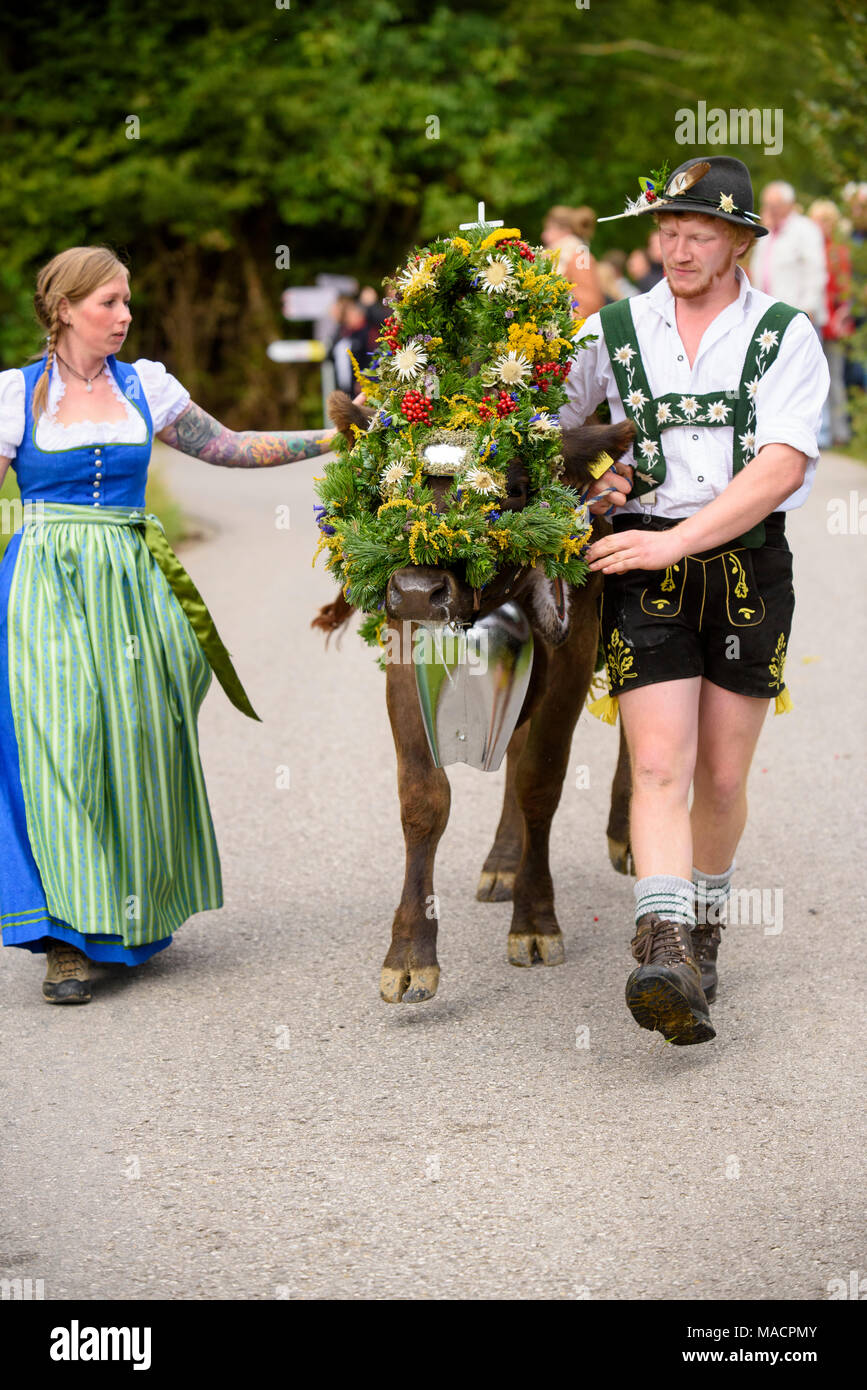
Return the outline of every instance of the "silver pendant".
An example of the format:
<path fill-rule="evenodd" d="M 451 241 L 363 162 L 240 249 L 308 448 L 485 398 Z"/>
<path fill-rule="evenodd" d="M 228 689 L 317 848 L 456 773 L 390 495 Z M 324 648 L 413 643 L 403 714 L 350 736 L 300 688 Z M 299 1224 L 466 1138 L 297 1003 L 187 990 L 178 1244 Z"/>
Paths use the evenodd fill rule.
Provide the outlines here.
<path fill-rule="evenodd" d="M 414 633 L 413 660 L 422 717 L 432 758 L 437 768 L 461 762 L 485 771 L 496 771 L 502 762 L 527 692 L 533 661 L 533 636 L 525 614 L 517 604 L 508 601 L 468 628 L 459 629 L 449 624 L 420 624 Z"/>
<path fill-rule="evenodd" d="M 88 393 L 92 393 L 92 388 L 91 379 L 86 379 L 86 389 Z"/>

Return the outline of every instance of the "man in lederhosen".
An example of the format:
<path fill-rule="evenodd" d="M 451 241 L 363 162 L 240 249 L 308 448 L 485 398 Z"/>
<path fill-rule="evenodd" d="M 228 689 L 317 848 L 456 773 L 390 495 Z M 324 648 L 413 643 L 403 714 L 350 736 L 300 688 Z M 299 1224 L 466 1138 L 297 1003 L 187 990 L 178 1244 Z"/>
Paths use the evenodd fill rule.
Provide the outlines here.
<path fill-rule="evenodd" d="M 790 706 L 782 672 L 794 605 L 791 555 L 784 534 L 785 512 L 806 501 L 817 461 L 817 434 L 829 380 L 821 345 L 808 316 L 754 289 L 736 261 L 766 229 L 757 220 L 748 168 L 738 159 L 716 156 L 689 160 L 657 186 L 642 179 L 643 191 L 622 216 L 656 214 L 666 278 L 646 294 L 606 306 L 580 329 L 597 340 L 576 355 L 568 381 L 569 403 L 560 412 L 562 424 L 581 423 L 607 398 L 613 420 L 631 419 L 637 428 L 632 453 L 598 481 L 593 492 L 616 488 L 613 533 L 588 549 L 591 568 L 605 575 L 600 619 L 610 690 L 599 712 L 614 723 L 618 704 L 632 760 L 631 845 L 637 879 L 633 956 L 639 963 L 627 980 L 626 1001 L 637 1022 L 682 1045 L 714 1038 L 707 1004 L 716 994 L 720 927 L 747 809 L 745 789 L 751 760 L 772 696 L 778 713 Z M 591 508 L 602 513 L 613 499 L 610 494 Z"/>

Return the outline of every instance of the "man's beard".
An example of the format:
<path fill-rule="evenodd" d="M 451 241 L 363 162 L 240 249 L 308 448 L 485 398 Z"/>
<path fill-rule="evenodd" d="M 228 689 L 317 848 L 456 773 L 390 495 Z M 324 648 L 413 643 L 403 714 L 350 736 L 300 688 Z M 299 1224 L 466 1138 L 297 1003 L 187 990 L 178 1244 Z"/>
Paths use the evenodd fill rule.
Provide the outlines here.
<path fill-rule="evenodd" d="M 688 299 L 696 298 L 705 294 L 721 280 L 727 278 L 737 258 L 733 249 L 727 262 L 715 272 L 710 274 L 699 283 L 694 283 L 677 288 L 669 275 L 668 279 L 669 287 L 674 297 Z"/>

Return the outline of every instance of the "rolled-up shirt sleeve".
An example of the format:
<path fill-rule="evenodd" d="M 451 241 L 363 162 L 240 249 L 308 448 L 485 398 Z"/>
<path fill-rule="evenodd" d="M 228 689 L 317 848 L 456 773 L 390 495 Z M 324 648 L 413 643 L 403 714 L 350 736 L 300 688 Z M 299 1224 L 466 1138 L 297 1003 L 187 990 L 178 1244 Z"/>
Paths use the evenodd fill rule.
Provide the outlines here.
<path fill-rule="evenodd" d="M 20 369 L 15 368 L 0 372 L 0 457 L 14 459 L 23 439 L 25 420 L 25 393 L 24 378 Z"/>
<path fill-rule="evenodd" d="M 785 331 L 777 358 L 760 380 L 755 395 L 756 406 L 755 453 L 765 445 L 773 443 L 785 444 L 805 454 L 810 463 L 815 464 L 819 454 L 817 439 L 830 382 L 829 371 L 819 337 L 806 315 L 798 314 Z"/>
<path fill-rule="evenodd" d="M 571 428 L 582 425 L 587 418 L 606 397 L 610 372 L 608 355 L 598 312 L 588 317 L 579 332 L 579 339 L 596 334 L 596 341 L 577 351 L 571 360 L 571 370 L 565 385 L 568 400 L 558 411 L 561 428 Z"/>

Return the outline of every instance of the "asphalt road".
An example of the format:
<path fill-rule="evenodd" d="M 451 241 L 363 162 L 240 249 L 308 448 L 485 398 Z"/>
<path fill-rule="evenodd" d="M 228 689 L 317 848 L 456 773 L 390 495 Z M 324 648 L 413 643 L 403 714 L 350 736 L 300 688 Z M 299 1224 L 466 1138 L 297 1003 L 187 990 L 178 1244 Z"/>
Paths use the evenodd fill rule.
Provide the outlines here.
<path fill-rule="evenodd" d="M 567 964 L 521 971 L 505 961 L 510 907 L 475 902 L 475 884 L 498 818 L 503 775 L 452 768 L 453 813 L 438 855 L 442 984 L 430 1003 L 391 1007 L 378 1000 L 378 976 L 402 879 L 403 849 L 382 673 L 352 629 L 328 651 L 309 618 L 335 591 L 314 551 L 311 480 L 322 461 L 249 474 L 164 454 L 170 488 L 214 533 L 182 550 L 264 723 L 244 720 L 214 681 L 201 716 L 201 746 L 223 863 L 225 907 L 182 926 L 171 948 L 138 970 L 101 969 L 90 1007 L 61 1009 L 42 1002 L 40 960 L 16 949 L 2 952 L 3 1125 L 0 1277 L 42 1279 L 46 1299 L 366 1298 L 827 1299 L 829 1280 L 867 1274 L 863 1213 L 864 893 L 865 537 L 829 533 L 827 503 L 867 493 L 865 468 L 838 455 L 823 459 L 809 504 L 790 520 L 798 602 L 787 670 L 794 711 L 767 721 L 751 779 L 751 818 L 739 854 L 739 886 L 784 889 L 782 931 L 744 923 L 725 933 L 715 1042 L 680 1049 L 635 1026 L 622 1000 L 632 929 L 632 883 L 609 868 L 604 831 L 617 732 L 583 715 L 552 840 L 552 862 Z M 277 507 L 289 505 L 290 529 L 276 526 Z"/>

